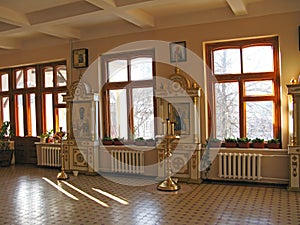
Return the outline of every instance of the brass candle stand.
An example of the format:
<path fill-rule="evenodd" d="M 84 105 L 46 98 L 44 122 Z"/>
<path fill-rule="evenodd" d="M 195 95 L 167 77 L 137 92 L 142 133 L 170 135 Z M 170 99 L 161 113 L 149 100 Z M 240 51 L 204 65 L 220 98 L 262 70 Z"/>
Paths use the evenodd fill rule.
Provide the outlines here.
<path fill-rule="evenodd" d="M 58 141 L 59 141 L 61 145 L 60 144 L 61 148 L 61 164 L 62 162 L 61 171 L 58 173 L 57 178 L 59 180 L 67 180 L 69 178 L 67 174 L 66 174 L 64 170 L 65 168 L 64 149 L 63 151 L 63 139 L 62 139 L 65 134 L 65 132 L 62 132 L 61 128 L 59 133 L 58 131 L 54 136 L 54 138 L 58 139 Z"/>
<path fill-rule="evenodd" d="M 166 172 L 167 176 L 165 180 L 160 183 L 157 187 L 158 190 L 163 191 L 176 191 L 180 189 L 180 186 L 174 181 L 173 180 L 171 176 L 172 174 L 171 162 L 172 152 L 172 147 L 171 145 L 172 141 L 173 141 L 180 138 L 180 136 L 175 135 L 174 132 L 174 123 L 171 123 L 167 118 L 167 122 L 166 127 L 167 125 L 166 134 L 162 137 L 166 140 L 166 144 L 165 149 L 166 149 L 164 157 L 166 161 Z"/>

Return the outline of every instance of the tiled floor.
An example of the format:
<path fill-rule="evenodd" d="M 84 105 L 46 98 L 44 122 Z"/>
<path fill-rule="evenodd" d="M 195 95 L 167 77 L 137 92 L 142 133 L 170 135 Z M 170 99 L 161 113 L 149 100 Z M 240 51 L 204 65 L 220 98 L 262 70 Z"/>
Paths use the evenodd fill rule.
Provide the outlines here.
<path fill-rule="evenodd" d="M 56 181 L 57 169 L 39 168 L 32 165 L 17 165 L 9 167 L 0 167 L 0 224 L 57 224 L 61 225 L 72 224 L 124 224 L 128 225 L 139 224 L 145 225 L 150 224 L 245 224 L 300 224 L 300 193 L 294 192 L 289 192 L 284 188 L 276 187 L 248 186 L 228 184 L 182 184 L 182 191 L 177 194 L 163 193 L 155 189 L 156 185 L 144 186 L 127 186 L 110 181 L 100 176 L 89 176 L 80 174 L 75 178 L 72 174 L 66 183 Z M 73 195 L 70 197 L 54 187 L 58 183 L 61 188 Z M 115 200 L 109 197 L 107 193 L 120 197 Z M 138 182 L 140 179 L 132 179 L 132 182 Z M 91 188 L 101 189 L 100 193 Z M 93 196 L 94 200 L 87 197 Z"/>

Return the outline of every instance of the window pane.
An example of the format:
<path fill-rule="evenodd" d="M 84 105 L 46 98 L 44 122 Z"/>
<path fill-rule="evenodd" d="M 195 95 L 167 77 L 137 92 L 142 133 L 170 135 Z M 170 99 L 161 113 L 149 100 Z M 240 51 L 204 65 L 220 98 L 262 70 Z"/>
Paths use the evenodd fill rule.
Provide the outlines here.
<path fill-rule="evenodd" d="M 53 98 L 52 94 L 45 94 L 45 114 L 46 112 L 45 118 L 47 118 L 45 122 L 46 122 L 46 129 L 47 131 L 52 129 L 54 128 L 53 125 L 53 107 L 52 98 Z"/>
<path fill-rule="evenodd" d="M 273 57 L 273 50 L 272 46 L 252 46 L 254 47 L 249 47 L 245 48 L 242 50 L 243 58 L 243 71 L 244 73 L 257 72 L 273 72 L 274 70 Z"/>
<path fill-rule="evenodd" d="M 131 80 L 148 80 L 152 79 L 152 58 L 138 58 L 131 60 Z"/>
<path fill-rule="evenodd" d="M 246 105 L 246 121 L 247 137 L 253 139 L 257 137 L 259 138 L 263 138 L 266 140 L 272 138 L 273 138 L 273 122 L 274 124 L 273 117 L 274 119 L 273 112 L 273 102 L 271 101 L 258 101 L 256 102 L 247 102 Z"/>
<path fill-rule="evenodd" d="M 127 105 L 126 90 L 124 89 L 121 89 L 117 90 L 113 90 L 109 91 L 110 103 L 110 132 L 111 137 L 118 137 L 128 139 L 128 124 Z"/>
<path fill-rule="evenodd" d="M 36 73 L 34 68 L 30 68 L 32 69 L 28 69 L 27 72 L 27 87 L 36 87 Z"/>
<path fill-rule="evenodd" d="M 28 135 L 31 136 L 37 136 L 36 127 L 36 110 L 35 95 L 36 94 L 33 93 L 29 94 L 29 107 L 27 107 L 27 111 L 29 112 L 28 119 L 29 126 L 28 129 Z"/>
<path fill-rule="evenodd" d="M 63 99 L 63 95 L 66 95 L 66 93 L 58 93 L 58 104 L 66 104 L 66 103 Z"/>
<path fill-rule="evenodd" d="M 44 83 L 45 81 L 44 86 L 47 87 L 51 87 L 55 86 L 53 84 L 53 69 L 52 67 L 48 67 L 44 69 Z"/>
<path fill-rule="evenodd" d="M 59 116 L 58 120 L 59 126 L 60 128 L 61 126 L 63 131 L 67 131 L 67 127 L 66 122 L 67 121 L 66 116 L 66 108 L 59 108 L 58 111 L 58 118 Z"/>
<path fill-rule="evenodd" d="M 17 90 L 19 88 L 24 88 L 24 77 L 23 70 L 20 70 L 16 71 L 16 86 Z"/>
<path fill-rule="evenodd" d="M 2 102 L 1 100 L 2 108 L 2 114 L 3 112 L 2 117 L 3 121 L 10 121 L 10 117 L 9 102 L 9 97 L 2 97 Z"/>
<path fill-rule="evenodd" d="M 2 75 L 1 76 L 1 91 L 8 91 L 9 89 L 8 78 L 8 74 L 4 74 Z"/>
<path fill-rule="evenodd" d="M 16 100 L 16 106 L 14 107 L 17 107 L 17 116 L 16 114 L 17 118 L 16 118 L 18 129 L 18 133 L 16 135 L 20 136 L 24 136 L 24 119 L 23 102 L 23 95 L 17 95 Z"/>
<path fill-rule="evenodd" d="M 273 84 L 272 80 L 269 80 L 265 81 L 257 81 L 245 82 L 245 94 L 248 96 L 255 96 L 268 95 L 272 95 L 274 92 L 273 88 Z"/>
<path fill-rule="evenodd" d="M 223 49 L 221 50 L 217 50 L 213 52 L 214 62 L 214 67 L 213 67 L 215 75 L 216 74 L 237 74 L 241 73 L 240 53 L 240 50 L 238 49 Z"/>
<path fill-rule="evenodd" d="M 153 101 L 153 89 L 154 88 L 151 87 L 147 88 L 134 88 L 132 92 L 133 96 L 133 109 L 135 137 L 154 138 L 154 122 Z"/>
<path fill-rule="evenodd" d="M 108 62 L 108 76 L 109 82 L 115 82 L 128 81 L 127 63 L 127 60 L 113 60 L 115 61 Z"/>
<path fill-rule="evenodd" d="M 66 86 L 67 84 L 67 75 L 66 66 L 61 66 L 57 68 L 57 86 Z"/>
<path fill-rule="evenodd" d="M 223 139 L 229 137 L 239 137 L 239 95 L 238 82 L 234 82 L 230 83 L 215 83 L 215 98 L 216 106 L 215 104 L 216 116 L 216 138 Z"/>

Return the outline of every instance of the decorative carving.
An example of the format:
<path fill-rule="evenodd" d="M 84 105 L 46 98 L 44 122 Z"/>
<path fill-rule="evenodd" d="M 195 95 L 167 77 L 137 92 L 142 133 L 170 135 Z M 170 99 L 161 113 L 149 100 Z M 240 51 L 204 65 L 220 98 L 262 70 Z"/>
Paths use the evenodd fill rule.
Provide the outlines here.
<path fill-rule="evenodd" d="M 197 154 L 195 151 L 192 156 L 192 161 L 191 159 L 192 163 L 192 167 L 194 171 L 195 170 L 197 166 L 196 164 L 197 160 Z"/>
<path fill-rule="evenodd" d="M 87 83 L 80 81 L 77 81 L 73 82 L 70 89 L 71 91 L 71 93 L 70 93 L 72 97 L 82 97 L 89 93 L 90 93 L 91 89 L 89 85 Z"/>
<path fill-rule="evenodd" d="M 177 174 L 188 174 L 188 168 L 187 164 L 188 165 L 186 157 L 183 157 L 183 155 L 175 154 L 177 155 L 173 155 L 171 165 L 172 165 L 172 169 L 174 172 L 175 170 Z"/>
<path fill-rule="evenodd" d="M 85 159 L 86 157 L 83 152 L 84 151 L 82 151 L 75 149 L 74 148 L 74 153 L 73 158 L 74 156 L 73 160 L 74 158 L 74 166 L 78 166 L 85 167 L 87 166 L 87 163 Z"/>
<path fill-rule="evenodd" d="M 295 178 L 297 175 L 298 160 L 298 158 L 295 154 L 292 158 L 292 162 L 291 163 L 293 172 L 292 170 L 292 173 Z"/>

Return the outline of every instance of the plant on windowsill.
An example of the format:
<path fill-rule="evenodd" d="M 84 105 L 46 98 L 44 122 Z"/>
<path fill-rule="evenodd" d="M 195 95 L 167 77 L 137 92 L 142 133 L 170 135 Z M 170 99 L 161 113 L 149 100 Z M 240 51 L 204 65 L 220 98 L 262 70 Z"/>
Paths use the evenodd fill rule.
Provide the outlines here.
<path fill-rule="evenodd" d="M 40 142 L 42 143 L 46 143 L 48 135 L 46 134 L 48 133 L 41 133 L 38 137 L 40 138 Z"/>
<path fill-rule="evenodd" d="M 252 147 L 255 148 L 264 148 L 265 146 L 264 139 L 258 138 L 256 138 L 252 140 Z"/>
<path fill-rule="evenodd" d="M 243 138 L 237 138 L 237 143 L 239 148 L 249 148 L 250 146 L 250 141 L 252 140 L 246 137 L 241 137 Z"/>
<path fill-rule="evenodd" d="M 105 136 L 107 137 L 102 138 L 102 141 L 103 145 L 112 145 L 113 143 L 113 139 L 111 137 Z"/>
<path fill-rule="evenodd" d="M 11 163 L 13 156 L 14 145 L 14 141 L 12 141 L 10 140 L 13 135 L 13 133 L 11 129 L 10 128 L 10 122 L 8 121 L 6 121 L 2 123 L 0 131 L 0 166 L 9 166 Z"/>
<path fill-rule="evenodd" d="M 269 140 L 268 139 L 267 146 L 269 149 L 279 149 L 280 147 L 280 140 L 278 138 L 274 138 Z"/>
<path fill-rule="evenodd" d="M 124 145 L 123 141 L 124 143 L 124 138 L 114 138 L 113 140 L 113 144 L 116 145 Z"/>
<path fill-rule="evenodd" d="M 135 139 L 134 144 L 138 146 L 145 146 L 146 144 L 146 142 L 144 138 L 143 137 L 139 137 Z"/>
<path fill-rule="evenodd" d="M 206 139 L 207 145 L 209 148 L 220 148 L 221 146 L 221 140 L 217 138 L 211 138 L 207 140 Z"/>
<path fill-rule="evenodd" d="M 40 142 L 45 143 L 52 143 L 53 141 L 53 136 L 54 132 L 52 128 L 51 130 L 46 131 L 46 132 L 39 135 L 40 139 Z"/>
<path fill-rule="evenodd" d="M 224 138 L 225 143 L 224 144 L 225 147 L 230 148 L 235 148 L 237 145 L 237 139 L 236 138 L 232 138 L 228 137 L 230 138 Z"/>

